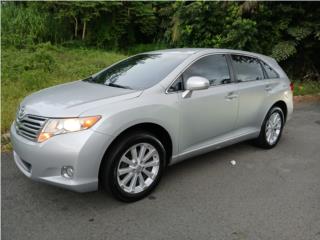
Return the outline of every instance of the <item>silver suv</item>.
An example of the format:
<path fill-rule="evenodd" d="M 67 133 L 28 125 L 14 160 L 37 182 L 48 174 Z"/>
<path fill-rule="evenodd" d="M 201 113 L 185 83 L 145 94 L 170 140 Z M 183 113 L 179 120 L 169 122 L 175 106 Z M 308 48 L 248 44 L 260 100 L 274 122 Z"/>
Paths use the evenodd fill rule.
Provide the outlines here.
<path fill-rule="evenodd" d="M 29 178 L 80 192 L 97 190 L 100 185 L 109 191 L 117 198 L 124 201 L 133 201 L 143 198 L 156 187 L 166 167 L 188 158 L 241 141 L 252 139 L 256 145 L 268 149 L 273 147 L 278 143 L 285 123 L 290 117 L 293 111 L 292 96 L 292 86 L 287 76 L 274 59 L 263 55 L 241 51 L 221 49 L 170 49 L 139 54 L 117 63 L 84 80 L 77 81 L 49 88 L 35 93 L 25 98 L 20 105 L 16 118 L 11 128 L 11 137 L 14 150 L 14 159 L 19 169 Z"/>

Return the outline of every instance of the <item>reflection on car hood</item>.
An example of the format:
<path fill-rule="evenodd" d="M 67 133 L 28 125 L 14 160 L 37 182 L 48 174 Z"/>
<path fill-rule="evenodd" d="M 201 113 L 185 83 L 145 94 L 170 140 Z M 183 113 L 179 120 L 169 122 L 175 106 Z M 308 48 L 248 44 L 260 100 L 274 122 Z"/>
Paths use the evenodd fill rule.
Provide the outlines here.
<path fill-rule="evenodd" d="M 132 98 L 137 97 L 141 94 L 141 91 L 105 86 L 105 85 L 80 81 L 59 85 L 42 90 L 31 95 L 25 98 L 21 105 L 25 107 L 25 113 L 48 117 L 71 117 L 78 116 L 83 112 L 91 108 L 101 105 Z"/>

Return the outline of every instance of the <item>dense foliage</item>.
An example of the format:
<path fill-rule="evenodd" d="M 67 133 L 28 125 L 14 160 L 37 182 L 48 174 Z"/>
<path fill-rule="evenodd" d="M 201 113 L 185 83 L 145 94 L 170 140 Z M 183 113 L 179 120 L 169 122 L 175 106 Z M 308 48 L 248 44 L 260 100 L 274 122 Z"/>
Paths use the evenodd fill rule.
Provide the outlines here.
<path fill-rule="evenodd" d="M 123 1 L 101 2 L 62 2 L 2 2 L 2 41 L 3 47 L 12 46 L 19 48 L 46 42 L 68 46 L 87 46 L 129 52 L 128 53 L 162 47 L 212 47 L 242 49 L 274 56 L 285 68 L 291 77 L 295 79 L 319 80 L 320 62 L 317 55 L 320 51 L 320 3 L 316 2 L 206 2 L 202 1 L 190 2 L 131 2 Z"/>

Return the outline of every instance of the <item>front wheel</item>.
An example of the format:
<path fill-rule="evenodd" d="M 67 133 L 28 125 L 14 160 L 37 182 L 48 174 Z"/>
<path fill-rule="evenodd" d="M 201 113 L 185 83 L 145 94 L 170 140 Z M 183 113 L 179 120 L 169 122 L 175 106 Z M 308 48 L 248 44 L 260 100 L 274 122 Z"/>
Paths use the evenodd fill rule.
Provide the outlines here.
<path fill-rule="evenodd" d="M 262 125 L 260 133 L 258 138 L 254 141 L 256 145 L 263 148 L 268 149 L 275 147 L 279 141 L 281 136 L 284 124 L 284 115 L 282 109 L 278 107 L 273 107 L 268 113 Z"/>
<path fill-rule="evenodd" d="M 102 180 L 105 187 L 117 198 L 122 201 L 131 202 L 141 199 L 148 195 L 156 186 L 159 182 L 165 165 L 165 150 L 161 142 L 156 137 L 149 133 L 145 132 L 135 132 L 125 136 L 115 145 L 106 158 L 102 167 Z"/>

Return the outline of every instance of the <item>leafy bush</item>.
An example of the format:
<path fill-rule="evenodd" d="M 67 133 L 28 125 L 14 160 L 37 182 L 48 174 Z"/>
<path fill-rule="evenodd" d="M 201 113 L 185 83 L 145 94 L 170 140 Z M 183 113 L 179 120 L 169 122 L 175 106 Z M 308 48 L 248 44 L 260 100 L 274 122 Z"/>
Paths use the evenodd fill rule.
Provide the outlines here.
<path fill-rule="evenodd" d="M 28 62 L 26 62 L 25 69 L 26 70 L 33 70 L 40 69 L 47 72 L 52 72 L 54 68 L 56 68 L 55 60 L 51 53 L 43 49 L 38 49 L 36 52 L 30 55 L 30 58 Z"/>
<path fill-rule="evenodd" d="M 297 52 L 296 48 L 296 44 L 294 42 L 290 41 L 285 41 L 287 42 L 280 42 L 276 45 L 273 48 L 272 52 L 272 56 L 278 61 L 286 60 L 288 58 L 293 55 Z"/>
<path fill-rule="evenodd" d="M 93 47 L 132 53 L 162 48 L 166 46 L 175 47 L 209 47 L 241 49 L 271 55 L 276 58 L 289 74 L 290 77 L 297 79 L 305 79 L 309 76 L 319 81 L 320 62 L 317 54 L 320 50 L 320 7 L 318 2 L 259 2 L 255 1 L 231 2 L 188 1 L 168 2 L 127 2 L 123 1 L 99 2 L 80 2 L 51 1 L 47 2 L 2 2 L 2 42 L 3 46 L 30 47 L 40 43 L 49 42 L 53 44 L 60 44 L 66 47 L 80 48 Z M 31 68 L 40 67 L 37 62 L 43 58 L 46 71 L 51 71 L 52 58 L 43 51 L 30 62 Z"/>
<path fill-rule="evenodd" d="M 23 46 L 39 43 L 43 41 L 47 30 L 46 25 L 47 13 L 40 10 L 37 5 L 31 3 L 26 6 L 18 4 L 12 4 L 7 2 L 2 4 L 2 14 L 1 18 L 2 22 L 2 32 L 5 34 L 2 34 L 2 44 L 9 45 L 19 47 L 25 47 Z"/>
<path fill-rule="evenodd" d="M 168 48 L 166 44 L 162 43 L 153 43 L 151 44 L 138 44 L 131 47 L 128 50 L 124 51 L 126 54 L 131 55 L 144 52 L 158 50 L 164 49 Z"/>
<path fill-rule="evenodd" d="M 320 83 L 316 81 L 294 81 L 294 95 L 307 95 L 320 94 Z"/>

